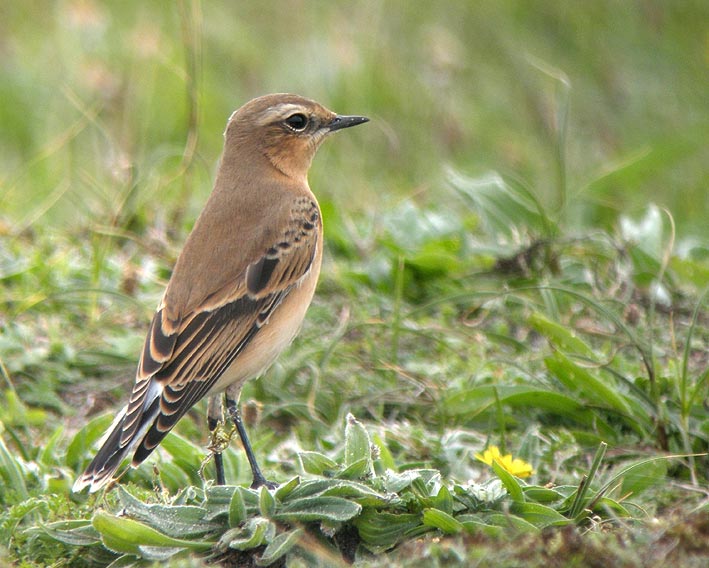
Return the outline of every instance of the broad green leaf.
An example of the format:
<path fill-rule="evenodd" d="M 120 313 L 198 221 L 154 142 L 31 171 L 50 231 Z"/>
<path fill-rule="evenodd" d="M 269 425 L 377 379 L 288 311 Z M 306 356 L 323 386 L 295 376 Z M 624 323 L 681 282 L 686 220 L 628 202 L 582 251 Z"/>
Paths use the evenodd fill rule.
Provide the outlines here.
<path fill-rule="evenodd" d="M 584 393 L 594 403 L 602 407 L 611 408 L 625 416 L 629 417 L 633 416 L 632 410 L 624 398 L 618 392 L 614 385 L 609 385 L 585 369 L 577 365 L 560 352 L 556 352 L 544 359 L 546 365 L 550 372 L 572 391 Z"/>
<path fill-rule="evenodd" d="M 315 479 L 313 480 L 306 480 L 292 490 L 284 502 L 289 502 L 306 497 L 312 497 L 318 495 L 320 495 L 327 490 L 346 482 L 338 479 Z"/>
<path fill-rule="evenodd" d="M 387 471 L 384 477 L 385 487 L 388 492 L 397 493 L 410 486 L 414 479 L 415 479 L 421 476 L 417 470 L 406 470 L 399 473 L 391 471 Z"/>
<path fill-rule="evenodd" d="M 493 513 L 486 516 L 485 520 L 490 523 L 499 527 L 512 528 L 520 532 L 538 532 L 539 530 L 535 525 L 518 516 L 511 514 Z"/>
<path fill-rule="evenodd" d="M 363 506 L 374 507 L 385 505 L 391 501 L 394 496 L 392 495 L 387 496 L 379 493 L 364 484 L 346 480 L 341 480 L 336 484 L 322 492 L 322 495 L 342 497 L 356 502 Z"/>
<path fill-rule="evenodd" d="M 338 479 L 329 479 L 325 480 L 308 480 L 301 483 L 290 492 L 286 498 L 281 501 L 287 503 L 306 497 L 312 497 L 320 495 L 343 497 L 353 500 L 363 505 L 372 506 L 376 506 L 390 501 L 391 496 L 381 494 L 372 489 L 367 485 L 354 481 Z"/>
<path fill-rule="evenodd" d="M 379 450 L 379 456 L 378 460 L 383 468 L 384 470 L 397 471 L 396 463 L 389 449 L 386 444 L 376 432 L 372 438 L 373 441 Z"/>
<path fill-rule="evenodd" d="M 269 518 L 273 515 L 276 505 L 275 499 L 274 498 L 270 491 L 265 485 L 260 488 L 259 499 L 259 507 L 260 513 L 262 517 Z"/>
<path fill-rule="evenodd" d="M 530 502 L 543 503 L 552 503 L 564 499 L 564 495 L 555 490 L 544 487 L 536 486 L 526 486 L 522 488 L 525 496 L 525 501 Z"/>
<path fill-rule="evenodd" d="M 548 339 L 553 344 L 558 348 L 566 352 L 572 353 L 593 360 L 595 359 L 595 354 L 591 348 L 581 339 L 577 337 L 574 331 L 556 322 L 550 320 L 540 313 L 536 312 L 528 316 L 528 322 L 532 328 Z"/>
<path fill-rule="evenodd" d="M 301 480 L 299 476 L 296 476 L 286 483 L 279 486 L 275 492 L 274 496 L 277 500 L 282 502 L 288 499 L 291 493 L 301 484 Z"/>
<path fill-rule="evenodd" d="M 492 466 L 493 470 L 507 490 L 513 501 L 518 502 L 524 502 L 525 497 L 520 484 L 515 477 L 511 474 L 501 465 L 497 461 L 493 461 Z"/>
<path fill-rule="evenodd" d="M 191 550 L 202 551 L 210 549 L 214 543 L 203 541 L 194 541 L 172 538 L 140 522 L 124 517 L 120 517 L 101 511 L 97 511 L 92 520 L 93 527 L 99 532 L 106 547 L 116 552 L 135 554 L 140 554 L 139 545 L 186 548 Z"/>
<path fill-rule="evenodd" d="M 543 528 L 549 526 L 564 525 L 573 522 L 552 508 L 537 503 L 521 502 L 514 502 L 510 508 L 511 512 L 519 516 L 528 522 L 539 528 Z"/>
<path fill-rule="evenodd" d="M 325 455 L 317 452 L 305 451 L 298 454 L 304 472 L 316 475 L 333 475 L 339 468 L 338 464 Z"/>
<path fill-rule="evenodd" d="M 637 515 L 631 514 L 629 510 L 618 502 L 612 499 L 606 497 L 602 497 L 593 503 L 593 511 L 607 515 L 611 512 L 613 517 L 619 517 L 630 518 L 634 517 L 637 518 Z"/>
<path fill-rule="evenodd" d="M 259 504 L 259 496 L 256 491 L 242 487 L 224 485 L 226 486 L 212 486 L 207 488 L 205 492 L 206 499 L 204 505 L 208 512 L 205 518 L 209 520 L 223 514 L 228 515 L 230 510 L 231 503 L 234 492 L 239 491 L 246 507 L 247 515 L 257 513 Z"/>
<path fill-rule="evenodd" d="M 502 536 L 505 529 L 502 527 L 488 524 L 484 522 L 476 515 L 465 514 L 467 515 L 460 515 L 457 519 L 462 525 L 466 532 L 473 535 L 481 533 L 493 538 Z"/>
<path fill-rule="evenodd" d="M 337 497 L 329 496 L 305 497 L 304 498 L 290 501 L 277 509 L 272 518 L 276 520 L 291 522 L 331 521 L 342 522 L 350 520 L 361 512 L 362 508 L 359 504 Z"/>
<path fill-rule="evenodd" d="M 345 447 L 344 462 L 347 469 L 364 460 L 363 474 L 357 477 L 373 474 L 371 443 L 368 433 L 364 427 L 352 414 L 348 414 L 346 419 L 345 436 Z"/>
<path fill-rule="evenodd" d="M 208 510 L 198 506 L 149 504 L 143 502 L 132 495 L 122 486 L 118 486 L 118 495 L 126 515 L 133 519 L 142 522 L 167 535 L 176 538 L 188 538 L 203 535 L 221 526 L 218 524 L 204 520 Z"/>
<path fill-rule="evenodd" d="M 246 506 L 243 497 L 242 492 L 237 489 L 233 493 L 229 507 L 229 513 L 228 520 L 230 528 L 236 527 L 246 520 L 247 514 Z"/>
<path fill-rule="evenodd" d="M 456 534 L 460 532 L 464 529 L 463 525 L 451 515 L 441 510 L 429 508 L 424 510 L 423 515 L 423 523 L 424 525 L 436 528 L 447 534 Z"/>
<path fill-rule="evenodd" d="M 363 479 L 369 477 L 372 472 L 372 463 L 371 458 L 362 458 L 352 463 L 337 474 L 337 479 L 354 480 Z"/>
<path fill-rule="evenodd" d="M 300 528 L 278 534 L 268 545 L 261 555 L 256 560 L 256 564 L 262 566 L 267 566 L 271 564 L 288 553 L 293 547 L 297 545 L 304 531 Z"/>
<path fill-rule="evenodd" d="M 444 512 L 450 515 L 453 511 L 453 499 L 449 490 L 445 485 L 442 485 L 436 496 L 429 500 L 432 507 L 436 509 Z"/>

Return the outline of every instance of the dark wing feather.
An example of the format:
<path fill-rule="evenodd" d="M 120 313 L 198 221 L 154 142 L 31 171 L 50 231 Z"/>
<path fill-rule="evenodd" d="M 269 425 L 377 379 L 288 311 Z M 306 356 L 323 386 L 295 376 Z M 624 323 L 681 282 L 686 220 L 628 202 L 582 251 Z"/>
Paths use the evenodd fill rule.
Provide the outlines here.
<path fill-rule="evenodd" d="M 242 298 L 210 313 L 200 330 L 192 339 L 193 345 L 186 345 L 180 354 L 161 369 L 152 379 L 164 385 L 158 414 L 134 453 L 133 464 L 141 463 L 155 448 L 183 415 L 197 402 L 204 397 L 251 340 L 290 290 L 286 290 L 256 301 L 249 298 Z M 244 324 L 245 320 L 251 322 L 247 328 Z"/>
<path fill-rule="evenodd" d="M 88 485 L 95 491 L 109 480 L 128 451 L 135 450 L 132 464 L 137 465 L 149 455 L 179 419 L 198 401 L 204 397 L 269 319 L 272 313 L 309 271 L 318 248 L 320 218 L 318 206 L 311 198 L 301 198 L 294 202 L 290 220 L 279 239 L 258 258 L 246 267 L 241 284 L 237 283 L 221 301 L 213 295 L 207 299 L 209 306 L 180 317 L 168 315 L 177 313 L 164 304 L 155 314 L 141 355 L 135 384 L 124 415 L 114 426 L 104 444 L 83 475 L 77 481 L 73 489 L 78 490 Z"/>

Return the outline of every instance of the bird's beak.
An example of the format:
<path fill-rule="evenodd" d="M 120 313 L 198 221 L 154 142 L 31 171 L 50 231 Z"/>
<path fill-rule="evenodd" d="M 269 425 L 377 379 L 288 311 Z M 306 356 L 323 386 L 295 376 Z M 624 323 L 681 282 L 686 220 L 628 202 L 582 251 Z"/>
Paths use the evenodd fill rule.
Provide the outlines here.
<path fill-rule="evenodd" d="M 361 116 L 353 116 L 337 115 L 327 126 L 328 131 L 331 132 L 342 129 L 347 128 L 361 124 L 369 121 L 369 119 L 365 117 Z"/>

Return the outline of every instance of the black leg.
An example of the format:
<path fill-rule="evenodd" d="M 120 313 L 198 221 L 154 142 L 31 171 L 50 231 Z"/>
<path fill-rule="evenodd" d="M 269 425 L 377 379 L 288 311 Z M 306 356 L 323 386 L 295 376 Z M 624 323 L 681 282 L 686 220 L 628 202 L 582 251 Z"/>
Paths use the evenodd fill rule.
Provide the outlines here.
<path fill-rule="evenodd" d="M 226 406 L 230 417 L 234 423 L 241 440 L 252 471 L 253 479 L 251 488 L 256 488 L 264 486 L 270 489 L 275 489 L 279 485 L 266 479 L 259 467 L 254 454 L 241 418 L 237 400 L 226 395 Z"/>
<path fill-rule="evenodd" d="M 216 485 L 226 485 L 222 453 L 219 451 L 215 450 L 213 454 L 215 467 L 216 471 Z M 219 424 L 219 421 L 211 417 L 208 417 L 208 424 L 210 432 L 213 435 Z"/>
<path fill-rule="evenodd" d="M 215 443 L 216 441 L 214 436 L 222 416 L 222 395 L 217 395 L 210 398 L 208 406 L 208 426 L 211 436 L 213 451 L 214 461 L 216 472 L 216 485 L 226 485 L 223 460 L 221 450 L 221 444 Z"/>

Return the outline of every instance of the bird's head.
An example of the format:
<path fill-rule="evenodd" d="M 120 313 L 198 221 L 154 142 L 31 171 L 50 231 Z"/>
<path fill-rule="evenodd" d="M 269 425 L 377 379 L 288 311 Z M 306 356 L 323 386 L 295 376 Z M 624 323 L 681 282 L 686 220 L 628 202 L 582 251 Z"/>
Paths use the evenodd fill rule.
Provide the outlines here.
<path fill-rule="evenodd" d="M 296 95 L 288 94 L 274 94 L 260 97 L 252 100 L 234 112 L 229 120 L 225 133 L 225 151 L 229 150 L 230 146 L 242 152 L 256 152 L 266 157 L 280 171 L 286 175 L 297 179 L 305 178 L 313 157 L 325 137 L 332 132 L 367 122 L 367 118 L 360 116 L 350 116 L 338 115 L 316 102 Z"/>

